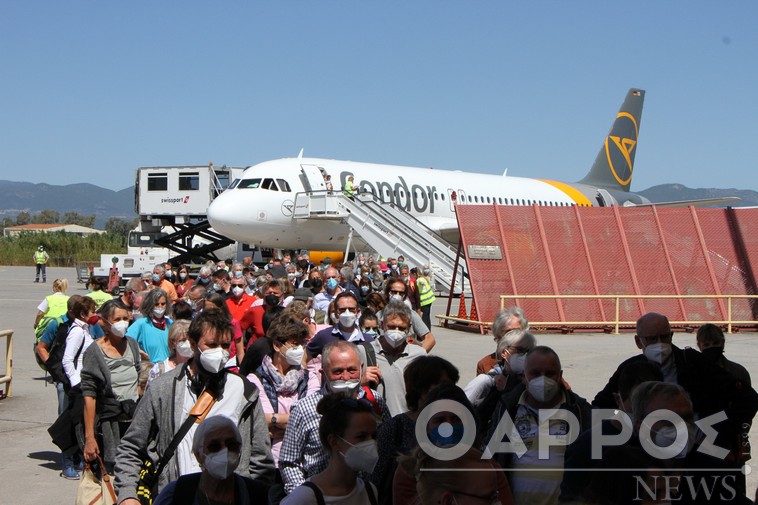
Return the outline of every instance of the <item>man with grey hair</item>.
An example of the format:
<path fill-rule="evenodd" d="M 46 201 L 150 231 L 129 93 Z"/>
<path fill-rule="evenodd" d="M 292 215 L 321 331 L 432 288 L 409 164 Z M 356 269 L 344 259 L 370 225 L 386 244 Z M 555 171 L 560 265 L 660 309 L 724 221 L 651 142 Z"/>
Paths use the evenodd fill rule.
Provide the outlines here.
<path fill-rule="evenodd" d="M 173 304 L 178 298 L 174 285 L 166 277 L 166 270 L 163 264 L 157 264 L 153 269 L 151 280 L 154 286 L 165 291 L 169 298 L 169 302 Z"/>
<path fill-rule="evenodd" d="M 340 285 L 341 276 L 339 272 L 336 268 L 329 266 L 324 270 L 323 281 L 325 289 L 315 295 L 312 304 L 315 311 L 328 312 L 329 306 L 334 298 L 344 290 Z"/>
<path fill-rule="evenodd" d="M 329 455 L 327 449 L 323 447 L 319 435 L 319 424 L 321 416 L 317 411 L 317 405 L 324 396 L 334 394 L 356 399 L 366 398 L 371 401 L 375 413 L 384 421 L 390 418 L 386 403 L 378 392 L 361 388 L 361 363 L 359 353 L 355 344 L 344 341 L 335 341 L 326 345 L 322 352 L 322 389 L 301 399 L 291 408 L 288 422 L 280 452 L 279 467 L 283 482 L 285 493 L 289 493 L 308 479 L 324 470 L 328 466 Z"/>
<path fill-rule="evenodd" d="M 212 282 L 211 276 L 214 270 L 210 265 L 205 265 L 199 269 L 198 275 L 194 283 L 196 285 L 204 286 L 207 290 L 210 289 Z"/>
<path fill-rule="evenodd" d="M 494 367 L 486 373 L 477 375 L 464 389 L 467 396 L 474 406 L 481 405 L 487 398 L 490 405 L 486 414 L 480 411 L 483 420 L 489 419 L 499 396 L 512 390 L 520 383 L 523 372 L 526 354 L 536 346 L 536 338 L 529 332 L 519 329 L 509 330 L 498 342 L 496 353 L 498 361 Z"/>
<path fill-rule="evenodd" d="M 681 385 L 691 396 L 697 391 L 697 384 L 703 379 L 697 377 L 692 366 L 684 355 L 684 351 L 672 343 L 673 333 L 668 318 L 664 315 L 652 312 L 645 314 L 638 319 L 636 325 L 635 343 L 642 353 L 632 357 L 621 363 L 609 380 L 607 384 L 595 397 L 592 403 L 593 407 L 600 408 L 616 408 L 613 393 L 618 390 L 618 379 L 623 368 L 630 363 L 645 360 L 653 363 L 660 368 L 664 378 L 664 382 Z"/>
<path fill-rule="evenodd" d="M 380 327 L 380 337 L 370 343 L 373 353 L 373 364 L 371 355 L 367 357 L 368 364 L 378 366 L 381 373 L 380 380 L 376 388 L 386 400 L 391 415 L 395 416 L 408 410 L 405 399 L 406 391 L 404 377 L 404 371 L 407 366 L 418 357 L 426 355 L 426 351 L 420 345 L 409 345 L 408 338 L 411 327 L 412 312 L 404 303 L 392 301 L 383 309 Z"/>
<path fill-rule="evenodd" d="M 494 442 L 502 442 L 501 437 L 511 439 L 513 432 L 502 433 L 499 425 L 502 418 L 507 414 L 517 429 L 518 436 L 527 450 L 519 455 L 512 451 L 502 451 L 495 455 L 495 460 L 507 471 L 513 469 L 509 482 L 511 487 L 514 503 L 530 503 L 553 504 L 558 500 L 564 465 L 564 456 L 568 445 L 553 444 L 542 434 L 546 433 L 570 443 L 591 426 L 591 407 L 586 400 L 566 388 L 563 382 L 560 358 L 554 350 L 545 346 L 536 346 L 527 354 L 522 382 L 523 386 L 501 397 L 492 420 L 492 425 L 486 438 L 488 446 Z M 578 420 L 578 424 L 568 422 L 563 415 L 542 416 L 542 412 L 560 412 L 570 413 Z"/>
<path fill-rule="evenodd" d="M 492 332 L 495 342 L 498 342 L 508 331 L 518 329 L 525 331 L 529 329 L 528 321 L 522 309 L 515 306 L 511 306 L 503 309 L 497 314 L 492 327 Z M 499 359 L 497 352 L 484 356 L 477 364 L 476 371 L 477 375 L 486 374 L 496 366 Z"/>
<path fill-rule="evenodd" d="M 362 297 L 360 289 L 354 281 L 355 277 L 354 271 L 350 265 L 344 265 L 340 270 L 341 281 L 341 286 L 344 291 L 351 291 L 358 299 L 362 299 Z"/>
<path fill-rule="evenodd" d="M 139 306 L 135 307 L 135 303 L 134 303 L 137 293 L 144 290 L 144 284 L 140 278 L 133 277 L 126 283 L 123 295 L 119 298 L 121 302 L 129 311 L 138 310 Z"/>

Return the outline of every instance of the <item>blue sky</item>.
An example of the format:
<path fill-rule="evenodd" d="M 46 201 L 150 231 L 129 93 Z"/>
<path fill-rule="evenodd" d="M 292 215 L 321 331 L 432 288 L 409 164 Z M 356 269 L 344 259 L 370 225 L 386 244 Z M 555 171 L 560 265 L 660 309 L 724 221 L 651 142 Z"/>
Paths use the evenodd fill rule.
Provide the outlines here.
<path fill-rule="evenodd" d="M 336 1 L 203 2 L 187 1 L 45 1 L 5 0 L 0 3 L 0 101 L 0 178 L 57 184 L 88 182 L 116 190 L 132 185 L 136 166 L 213 163 L 245 166 L 275 158 L 295 156 L 302 147 L 309 156 L 494 173 L 575 181 L 586 174 L 629 87 L 647 90 L 638 146 L 632 191 L 671 181 L 697 187 L 758 189 L 755 155 L 758 82 L 758 1 L 721 2 L 487 1 L 340 2 Z"/>

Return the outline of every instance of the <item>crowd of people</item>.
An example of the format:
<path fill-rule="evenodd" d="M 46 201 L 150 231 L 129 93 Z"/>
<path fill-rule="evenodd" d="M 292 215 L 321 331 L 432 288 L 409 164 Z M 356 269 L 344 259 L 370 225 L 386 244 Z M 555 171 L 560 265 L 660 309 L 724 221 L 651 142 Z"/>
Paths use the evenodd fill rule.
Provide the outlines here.
<path fill-rule="evenodd" d="M 121 296 L 109 296 L 100 279 L 91 278 L 86 296 L 67 296 L 68 281 L 57 278 L 35 314 L 38 360 L 57 384 L 59 418 L 49 431 L 61 451 L 61 477 L 79 480 L 82 467 L 100 462 L 114 479 L 119 505 L 158 504 L 432 504 L 683 503 L 748 503 L 743 466 L 750 456 L 747 434 L 758 406 L 748 371 L 724 356 L 725 339 L 720 327 L 708 324 L 697 330 L 696 349 L 673 346 L 671 325 L 664 315 L 651 313 L 640 316 L 634 338 L 641 353 L 624 361 L 590 403 L 564 379 L 560 356 L 530 332 L 526 315 L 517 306 L 502 310 L 493 322 L 494 351 L 471 365 L 477 376 L 467 384 L 459 384 L 460 370 L 435 353 L 430 314 L 435 288 L 429 266 L 411 268 L 402 257 L 377 261 L 362 255 L 340 266 L 327 259 L 317 266 L 305 255 L 277 258 L 261 269 L 249 261 L 208 263 L 194 275 L 186 265 L 161 264 L 141 277 L 129 280 Z M 664 409 L 676 416 L 659 416 Z"/>

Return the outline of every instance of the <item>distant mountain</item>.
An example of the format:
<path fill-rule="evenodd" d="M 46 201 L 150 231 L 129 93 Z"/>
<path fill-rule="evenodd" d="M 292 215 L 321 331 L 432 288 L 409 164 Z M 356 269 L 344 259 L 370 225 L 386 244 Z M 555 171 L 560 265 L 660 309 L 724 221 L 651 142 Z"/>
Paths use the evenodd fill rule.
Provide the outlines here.
<path fill-rule="evenodd" d="M 758 192 L 751 190 L 725 189 L 705 188 L 689 188 L 680 184 L 664 184 L 651 187 L 638 193 L 655 203 L 663 202 L 728 197 L 739 197 L 742 201 L 732 204 L 733 207 L 744 206 L 758 206 Z"/>
<path fill-rule="evenodd" d="M 102 228 L 106 220 L 112 216 L 127 220 L 137 217 L 134 211 L 134 186 L 118 191 L 114 191 L 86 183 L 73 184 L 64 186 L 0 180 L 0 217 L 15 217 L 20 212 L 25 211 L 34 214 L 46 209 L 52 209 L 62 214 L 68 211 L 74 211 L 84 215 L 97 214 L 96 227 Z M 749 190 L 701 188 L 692 189 L 680 184 L 663 184 L 637 192 L 654 202 L 662 202 L 734 196 L 740 197 L 742 201 L 733 206 L 758 206 L 758 192 Z"/>
<path fill-rule="evenodd" d="M 22 211 L 34 214 L 46 209 L 56 210 L 62 214 L 68 211 L 73 211 L 83 215 L 97 214 L 96 227 L 102 228 L 106 220 L 111 217 L 116 217 L 128 220 L 134 219 L 136 215 L 134 211 L 134 188 L 130 187 L 120 191 L 115 191 L 84 183 L 59 186 L 42 183 L 37 184 L 25 182 L 19 182 L 0 180 L 0 217 L 14 217 Z"/>

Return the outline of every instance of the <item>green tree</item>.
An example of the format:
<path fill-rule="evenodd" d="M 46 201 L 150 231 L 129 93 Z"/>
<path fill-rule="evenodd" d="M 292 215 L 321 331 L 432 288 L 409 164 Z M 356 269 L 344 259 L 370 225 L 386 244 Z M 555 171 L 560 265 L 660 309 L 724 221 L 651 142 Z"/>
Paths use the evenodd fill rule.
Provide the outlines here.
<path fill-rule="evenodd" d="M 75 211 L 66 211 L 61 219 L 61 223 L 66 224 L 73 224 L 88 227 L 93 227 L 96 219 L 96 215 L 84 216 Z"/>
<path fill-rule="evenodd" d="M 32 219 L 34 223 L 41 224 L 54 224 L 59 222 L 60 214 L 59 212 L 51 209 L 44 209 Z"/>
<path fill-rule="evenodd" d="M 105 222 L 104 229 L 109 233 L 123 237 L 127 237 L 128 233 L 134 226 L 132 223 L 123 219 L 115 217 L 111 217 Z"/>
<path fill-rule="evenodd" d="M 23 225 L 30 224 L 31 222 L 31 216 L 29 212 L 20 212 L 16 217 L 16 225 Z"/>

